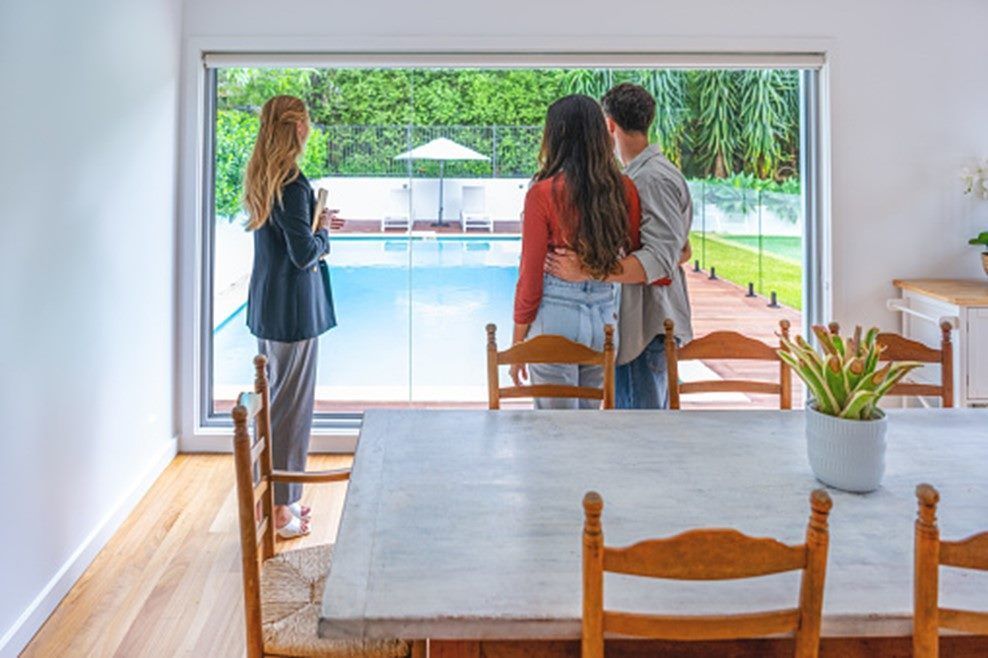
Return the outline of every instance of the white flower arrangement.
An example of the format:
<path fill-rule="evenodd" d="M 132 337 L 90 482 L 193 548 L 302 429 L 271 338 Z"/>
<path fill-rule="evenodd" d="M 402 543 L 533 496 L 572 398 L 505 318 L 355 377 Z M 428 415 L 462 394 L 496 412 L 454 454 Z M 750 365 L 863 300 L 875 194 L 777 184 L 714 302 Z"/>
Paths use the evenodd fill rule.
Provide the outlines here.
<path fill-rule="evenodd" d="M 977 165 L 963 167 L 960 176 L 964 186 L 964 195 L 973 194 L 980 199 L 988 200 L 988 158 Z"/>

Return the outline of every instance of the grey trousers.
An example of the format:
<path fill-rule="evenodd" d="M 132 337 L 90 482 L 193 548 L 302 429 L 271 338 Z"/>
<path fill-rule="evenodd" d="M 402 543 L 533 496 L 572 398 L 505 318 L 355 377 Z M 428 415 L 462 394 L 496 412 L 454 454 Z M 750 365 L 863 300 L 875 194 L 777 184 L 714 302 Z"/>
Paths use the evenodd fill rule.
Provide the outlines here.
<path fill-rule="evenodd" d="M 267 357 L 270 392 L 270 410 L 273 467 L 280 470 L 305 471 L 313 418 L 318 350 L 318 338 L 294 342 L 280 342 L 262 339 L 258 339 L 258 351 Z M 301 497 L 302 485 L 276 483 L 274 487 L 275 505 L 287 505 L 297 502 Z"/>

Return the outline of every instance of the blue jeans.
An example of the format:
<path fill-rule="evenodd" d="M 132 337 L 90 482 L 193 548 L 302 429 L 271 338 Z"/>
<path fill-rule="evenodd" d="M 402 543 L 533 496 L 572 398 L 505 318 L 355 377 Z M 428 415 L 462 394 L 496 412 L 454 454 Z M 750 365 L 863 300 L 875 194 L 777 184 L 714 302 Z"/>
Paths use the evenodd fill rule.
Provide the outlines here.
<path fill-rule="evenodd" d="M 600 351 L 604 348 L 604 324 L 616 325 L 615 285 L 597 281 L 570 283 L 547 274 L 544 278 L 542 299 L 535 319 L 530 328 L 529 337 L 545 334 L 558 335 Z M 603 372 L 601 367 L 563 364 L 529 364 L 528 369 L 532 384 L 555 384 L 601 388 L 603 379 Z M 571 399 L 535 398 L 536 409 L 558 409 L 599 408 L 599 402 L 595 400 Z"/>
<path fill-rule="evenodd" d="M 615 407 L 619 409 L 668 409 L 668 395 L 667 365 L 665 353 L 664 335 L 660 334 L 653 339 L 638 357 L 626 364 L 617 366 L 615 376 Z"/>

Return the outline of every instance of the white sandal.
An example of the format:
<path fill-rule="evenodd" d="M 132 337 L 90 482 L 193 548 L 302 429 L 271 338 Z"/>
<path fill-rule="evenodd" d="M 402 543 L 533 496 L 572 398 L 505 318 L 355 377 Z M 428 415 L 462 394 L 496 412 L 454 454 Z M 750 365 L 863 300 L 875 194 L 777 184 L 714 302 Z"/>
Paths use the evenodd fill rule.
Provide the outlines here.
<path fill-rule="evenodd" d="M 294 517 L 301 520 L 308 521 L 311 516 L 311 508 L 308 514 L 303 515 L 302 510 L 302 506 L 300 502 L 297 502 L 292 504 L 288 505 L 290 511 Z"/>
<path fill-rule="evenodd" d="M 310 534 L 311 528 L 307 527 L 303 528 L 303 523 L 308 524 L 294 515 L 291 520 L 286 524 L 276 530 L 277 536 L 281 539 L 294 539 Z"/>

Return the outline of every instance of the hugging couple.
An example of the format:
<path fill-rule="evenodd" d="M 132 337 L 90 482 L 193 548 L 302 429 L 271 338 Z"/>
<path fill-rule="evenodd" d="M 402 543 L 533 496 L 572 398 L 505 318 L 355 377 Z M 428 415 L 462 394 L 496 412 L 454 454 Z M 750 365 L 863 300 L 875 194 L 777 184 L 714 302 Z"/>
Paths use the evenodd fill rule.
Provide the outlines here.
<path fill-rule="evenodd" d="M 599 103 L 586 95 L 571 95 L 554 102 L 548 110 L 539 159 L 539 169 L 526 196 L 523 215 L 521 264 L 514 302 L 514 344 L 539 334 L 560 335 L 599 351 L 603 349 L 605 324 L 617 324 L 618 343 L 614 406 L 626 409 L 667 408 L 668 400 L 663 322 L 673 320 L 678 343 L 691 340 L 690 306 L 682 264 L 690 260 L 689 232 L 692 219 L 692 202 L 684 176 L 647 137 L 657 107 L 654 99 L 644 87 L 624 82 L 608 91 Z M 565 384 L 600 388 L 603 376 L 601 367 L 552 364 L 512 365 L 511 376 L 517 386 L 530 377 L 532 384 Z M 536 408 L 573 408 L 597 406 L 594 400 L 538 398 Z M 615 153 L 624 167 L 623 174 L 615 159 Z"/>

